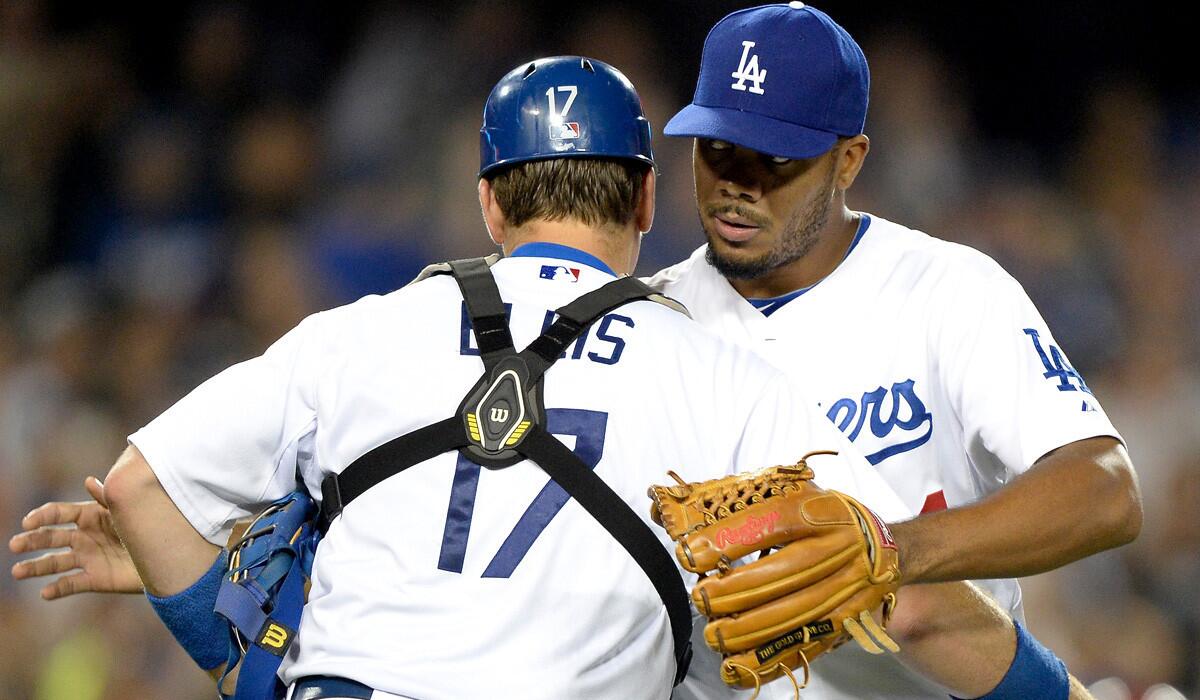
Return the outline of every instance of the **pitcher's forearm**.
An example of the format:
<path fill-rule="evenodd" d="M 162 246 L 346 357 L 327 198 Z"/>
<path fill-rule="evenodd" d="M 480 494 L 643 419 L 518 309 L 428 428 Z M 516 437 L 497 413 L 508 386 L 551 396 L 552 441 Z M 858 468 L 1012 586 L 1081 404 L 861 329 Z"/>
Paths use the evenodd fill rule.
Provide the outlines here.
<path fill-rule="evenodd" d="M 1125 448 L 1113 438 L 1097 437 L 1065 445 L 1041 458 L 1032 468 L 995 493 L 975 503 L 889 525 L 901 551 L 901 569 L 906 583 L 1022 577 L 1051 570 L 1095 553 L 1130 542 L 1140 533 L 1142 510 L 1137 479 Z"/>

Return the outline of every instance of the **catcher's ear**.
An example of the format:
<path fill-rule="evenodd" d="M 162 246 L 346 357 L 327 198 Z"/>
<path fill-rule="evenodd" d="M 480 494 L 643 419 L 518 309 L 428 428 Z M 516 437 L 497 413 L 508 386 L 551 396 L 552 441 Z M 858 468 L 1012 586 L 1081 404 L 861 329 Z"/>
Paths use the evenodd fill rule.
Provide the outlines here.
<path fill-rule="evenodd" d="M 651 230 L 655 213 L 656 197 L 656 174 L 652 166 L 643 178 L 642 185 L 635 210 L 635 224 L 639 233 L 645 233 Z"/>
<path fill-rule="evenodd" d="M 504 213 L 496 197 L 489 180 L 480 178 L 477 187 L 479 200 L 484 221 L 490 237 L 496 245 L 503 246 L 507 237 L 507 221 Z"/>

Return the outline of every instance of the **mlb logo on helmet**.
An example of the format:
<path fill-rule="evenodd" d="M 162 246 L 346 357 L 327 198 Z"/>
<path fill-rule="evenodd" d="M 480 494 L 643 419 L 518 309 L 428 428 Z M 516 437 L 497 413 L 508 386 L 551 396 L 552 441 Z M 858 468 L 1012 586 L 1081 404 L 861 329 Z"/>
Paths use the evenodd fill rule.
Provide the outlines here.
<path fill-rule="evenodd" d="M 636 161 L 652 167 L 651 130 L 634 87 L 618 70 L 598 60 L 577 56 L 558 56 L 518 65 L 495 86 L 485 106 L 480 136 L 480 178 L 486 178 L 503 167 L 536 160 L 565 157 L 600 157 Z"/>
<path fill-rule="evenodd" d="M 546 265 L 541 265 L 540 276 L 541 279 L 555 280 L 565 280 L 573 283 L 578 281 L 580 272 L 579 268 L 569 268 L 564 266 Z"/>
<path fill-rule="evenodd" d="M 664 128 L 665 135 L 726 141 L 762 153 L 794 159 L 812 158 L 829 151 L 840 136 L 855 136 L 863 132 L 868 104 L 869 74 L 866 58 L 854 39 L 825 13 L 796 0 L 786 4 L 765 5 L 731 13 L 714 26 L 707 38 L 702 53 L 700 73 L 692 103 L 675 115 Z"/>
<path fill-rule="evenodd" d="M 580 127 L 578 122 L 569 122 L 557 125 L 553 124 L 550 127 L 552 139 L 560 140 L 569 139 L 577 139 L 580 135 Z"/>

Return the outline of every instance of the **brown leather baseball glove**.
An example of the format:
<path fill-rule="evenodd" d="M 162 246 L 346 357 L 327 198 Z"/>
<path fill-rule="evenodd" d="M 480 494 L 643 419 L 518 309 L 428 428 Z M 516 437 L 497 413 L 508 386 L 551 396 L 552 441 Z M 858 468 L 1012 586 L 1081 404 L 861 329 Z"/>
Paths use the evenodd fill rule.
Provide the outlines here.
<path fill-rule="evenodd" d="M 786 674 L 799 689 L 808 683 L 808 665 L 814 658 L 852 638 L 870 653 L 899 650 L 884 628 L 895 604 L 900 578 L 897 548 L 885 524 L 870 510 L 848 495 L 818 487 L 805 460 L 816 454 L 837 454 L 826 451 L 808 453 L 793 466 L 779 466 L 698 483 L 687 483 L 672 471 L 677 486 L 651 486 L 652 516 L 677 543 L 676 554 L 683 567 L 701 576 L 691 595 L 696 606 L 710 620 L 705 628 L 706 644 L 722 654 L 721 677 L 728 684 L 751 688 Z M 804 667 L 804 682 L 797 681 L 791 669 Z M 758 560 L 738 561 L 758 551 Z M 883 625 L 871 615 L 879 610 Z"/>

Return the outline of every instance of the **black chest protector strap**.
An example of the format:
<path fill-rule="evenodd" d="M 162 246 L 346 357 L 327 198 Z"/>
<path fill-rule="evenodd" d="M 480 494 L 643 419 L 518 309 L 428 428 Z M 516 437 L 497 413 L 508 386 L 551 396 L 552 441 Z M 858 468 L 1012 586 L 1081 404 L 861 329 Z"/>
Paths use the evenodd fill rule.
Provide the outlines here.
<path fill-rule="evenodd" d="M 507 313 L 488 265 L 495 259 L 472 259 L 429 268 L 421 276 L 451 272 L 460 286 L 486 372 L 461 402 L 456 415 L 394 439 L 366 453 L 340 473 L 324 479 L 319 526 L 323 532 L 347 504 L 378 483 L 414 465 L 455 449 L 485 468 L 500 469 L 527 458 L 536 463 L 622 545 L 647 575 L 666 607 L 672 631 L 677 669 L 675 684 L 682 682 L 691 659 L 691 605 L 674 561 L 654 532 L 601 478 L 560 441 L 545 430 L 545 415 L 541 400 L 543 374 L 588 327 L 605 314 L 631 301 L 651 299 L 686 313 L 683 308 L 632 277 L 619 278 L 557 310 L 557 319 L 521 353 L 515 351 L 507 321 Z"/>
<path fill-rule="evenodd" d="M 481 257 L 448 263 L 463 296 L 481 357 L 487 371 L 491 372 L 501 358 L 513 353 L 514 347 L 508 324 L 507 312 L 491 274 L 489 262 Z"/>

